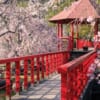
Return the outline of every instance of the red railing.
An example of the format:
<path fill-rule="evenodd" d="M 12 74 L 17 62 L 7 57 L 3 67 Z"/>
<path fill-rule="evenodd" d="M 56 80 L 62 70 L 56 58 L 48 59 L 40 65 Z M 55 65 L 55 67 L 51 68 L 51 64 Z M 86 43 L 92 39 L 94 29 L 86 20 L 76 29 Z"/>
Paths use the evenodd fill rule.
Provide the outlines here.
<path fill-rule="evenodd" d="M 49 76 L 49 75 L 54 73 L 58 71 L 57 70 L 58 66 L 59 66 L 67 62 L 69 55 L 69 53 L 67 52 L 55 52 L 57 53 L 52 53 L 36 55 L 29 56 L 23 57 L 14 58 L 6 59 L 2 59 L 0 60 L 0 64 L 5 64 L 5 77 L 4 77 L 6 81 L 6 94 L 5 94 L 8 99 L 9 97 L 9 100 L 10 100 L 11 96 L 12 89 L 11 88 L 11 84 L 14 88 L 15 93 L 19 94 L 20 90 L 20 87 L 24 86 L 23 87 L 22 89 L 27 90 L 28 88 L 29 83 L 30 83 L 32 87 L 36 81 L 38 84 L 42 78 L 43 79 Z M 15 87 L 13 86 L 15 83 Z M 22 85 L 21 83 L 22 80 Z"/>
<path fill-rule="evenodd" d="M 87 41 L 89 40 L 78 39 L 78 41 L 77 45 L 79 49 L 84 47 L 85 46 L 89 47 L 93 47 L 93 42 Z"/>
<path fill-rule="evenodd" d="M 91 65 L 96 57 L 96 53 L 97 52 L 93 51 L 76 59 L 72 61 L 67 63 L 68 64 L 63 65 L 58 68 L 58 72 L 61 73 L 61 100 L 81 100 L 79 99 L 81 94 L 83 91 L 86 84 L 88 80 L 87 74 L 89 66 Z"/>

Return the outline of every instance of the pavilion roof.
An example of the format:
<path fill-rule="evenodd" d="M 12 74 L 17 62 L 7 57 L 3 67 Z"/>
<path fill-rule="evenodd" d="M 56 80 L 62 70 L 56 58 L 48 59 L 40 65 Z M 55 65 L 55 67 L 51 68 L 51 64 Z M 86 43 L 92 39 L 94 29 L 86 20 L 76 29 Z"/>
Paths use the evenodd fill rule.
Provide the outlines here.
<path fill-rule="evenodd" d="M 80 0 L 78 1 L 73 3 L 69 8 L 65 9 L 56 15 L 52 17 L 49 21 L 53 22 L 57 22 L 62 21 L 68 22 L 73 19 L 78 19 L 91 17 L 96 18 L 100 18 L 100 9 L 99 5 L 98 5 L 92 0 Z"/>

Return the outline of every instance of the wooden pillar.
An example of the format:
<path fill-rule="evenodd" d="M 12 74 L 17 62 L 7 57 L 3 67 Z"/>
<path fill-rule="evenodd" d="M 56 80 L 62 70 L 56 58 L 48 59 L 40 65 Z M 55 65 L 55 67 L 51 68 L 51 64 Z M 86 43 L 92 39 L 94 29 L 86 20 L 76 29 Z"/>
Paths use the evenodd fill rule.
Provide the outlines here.
<path fill-rule="evenodd" d="M 50 73 L 49 70 L 49 62 L 48 58 L 49 60 L 49 55 L 46 55 L 46 77 L 48 78 Z"/>
<path fill-rule="evenodd" d="M 20 90 L 20 62 L 18 61 L 16 61 L 16 81 L 15 79 L 16 85 L 16 94 L 19 94 Z"/>
<path fill-rule="evenodd" d="M 97 21 L 94 27 L 94 36 L 98 34 L 98 23 Z"/>
<path fill-rule="evenodd" d="M 68 94 L 67 96 L 68 91 L 67 84 L 67 74 L 61 74 L 61 100 L 68 100 Z"/>
<path fill-rule="evenodd" d="M 63 37 L 63 27 L 62 23 L 58 23 L 57 26 L 57 33 L 58 39 L 62 39 L 60 38 Z M 62 50 L 61 49 L 61 44 L 62 46 L 61 41 L 59 42 L 58 40 L 58 51 Z"/>
<path fill-rule="evenodd" d="M 34 81 L 34 58 L 32 58 L 31 61 L 31 84 L 32 88 L 34 84 L 35 79 Z"/>
<path fill-rule="evenodd" d="M 58 52 L 60 50 L 59 39 L 59 22 L 57 25 L 57 32 L 58 44 Z"/>
<path fill-rule="evenodd" d="M 10 95 L 11 97 L 11 66 L 9 61 L 6 65 L 6 100 L 11 100 Z"/>
<path fill-rule="evenodd" d="M 74 30 L 73 23 L 71 23 L 70 26 L 71 37 L 71 41 L 70 46 L 71 44 L 71 51 L 73 49 L 74 45 Z"/>
<path fill-rule="evenodd" d="M 76 25 L 76 37 L 77 35 L 76 40 L 76 48 L 79 49 L 78 45 L 79 43 L 78 44 L 79 40 L 78 42 L 79 38 L 79 34 L 78 27 L 78 22 Z"/>
<path fill-rule="evenodd" d="M 60 22 L 60 27 L 59 25 L 60 29 L 60 38 L 63 37 L 63 26 Z"/>
<path fill-rule="evenodd" d="M 26 91 L 28 87 L 28 60 L 25 59 L 24 62 L 24 90 Z"/>

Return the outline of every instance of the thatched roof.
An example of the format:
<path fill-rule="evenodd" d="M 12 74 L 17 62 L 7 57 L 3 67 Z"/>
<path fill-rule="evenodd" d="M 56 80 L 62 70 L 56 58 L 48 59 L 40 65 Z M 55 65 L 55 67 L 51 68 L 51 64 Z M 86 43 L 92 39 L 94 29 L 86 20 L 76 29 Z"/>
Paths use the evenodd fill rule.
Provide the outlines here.
<path fill-rule="evenodd" d="M 75 2 L 67 9 L 65 9 L 56 15 L 52 17 L 49 21 L 54 22 L 63 21 L 64 22 L 68 22 L 73 19 L 90 18 L 88 17 L 99 18 L 100 18 L 100 9 L 99 4 L 98 6 L 94 0 L 80 0 L 76 2 Z"/>

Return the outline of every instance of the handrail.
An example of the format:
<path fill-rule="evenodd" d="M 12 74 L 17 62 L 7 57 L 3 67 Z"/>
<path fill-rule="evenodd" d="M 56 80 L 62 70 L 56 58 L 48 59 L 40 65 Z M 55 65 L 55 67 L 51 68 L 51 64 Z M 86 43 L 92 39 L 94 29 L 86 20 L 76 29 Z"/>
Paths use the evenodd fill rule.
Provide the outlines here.
<path fill-rule="evenodd" d="M 81 64 L 85 59 L 95 52 L 96 51 L 91 51 L 93 52 L 89 52 L 89 53 L 82 56 L 76 59 L 71 61 L 66 64 L 62 65 L 58 68 L 58 72 L 61 73 L 66 73 L 68 69 L 70 69 L 76 67 L 77 67 L 77 65 Z M 67 65 L 67 69 L 66 67 Z"/>
<path fill-rule="evenodd" d="M 40 56 L 44 56 L 52 54 L 56 54 L 54 53 L 58 54 L 64 52 L 69 52 L 67 51 L 62 51 L 58 52 L 53 52 L 40 54 L 28 55 L 29 56 L 16 57 L 8 58 L 4 58 L 0 59 L 0 64 L 7 62 L 10 62 L 11 60 L 11 62 L 25 59 L 29 58 L 33 58 L 33 56 L 36 57 Z"/>
<path fill-rule="evenodd" d="M 69 52 L 65 51 L 60 51 L 62 52 L 49 53 L 45 54 L 33 55 L 23 57 L 9 58 L 4 59 L 0 59 L 0 64 L 4 64 L 6 69 L 5 70 L 6 89 L 6 97 L 10 100 L 11 96 L 11 84 L 13 89 L 16 93 L 17 94 L 19 94 L 20 90 L 21 86 L 23 90 L 27 90 L 28 89 L 28 85 L 29 81 L 32 87 L 33 87 L 35 83 L 39 83 L 42 79 L 47 78 L 52 74 L 56 72 L 57 72 L 58 65 L 59 66 L 65 63 L 66 63 L 69 57 Z M 13 82 L 12 84 L 12 80 L 13 78 Z M 22 80 L 22 84 L 21 82 Z"/>
<path fill-rule="evenodd" d="M 61 100 L 79 100 L 79 98 L 86 84 L 88 79 L 87 75 L 88 69 L 93 62 L 96 57 L 96 51 L 93 51 L 89 52 L 89 53 L 82 56 L 72 61 L 67 63 L 67 64 L 62 65 L 58 68 L 58 72 L 61 73 Z"/>

